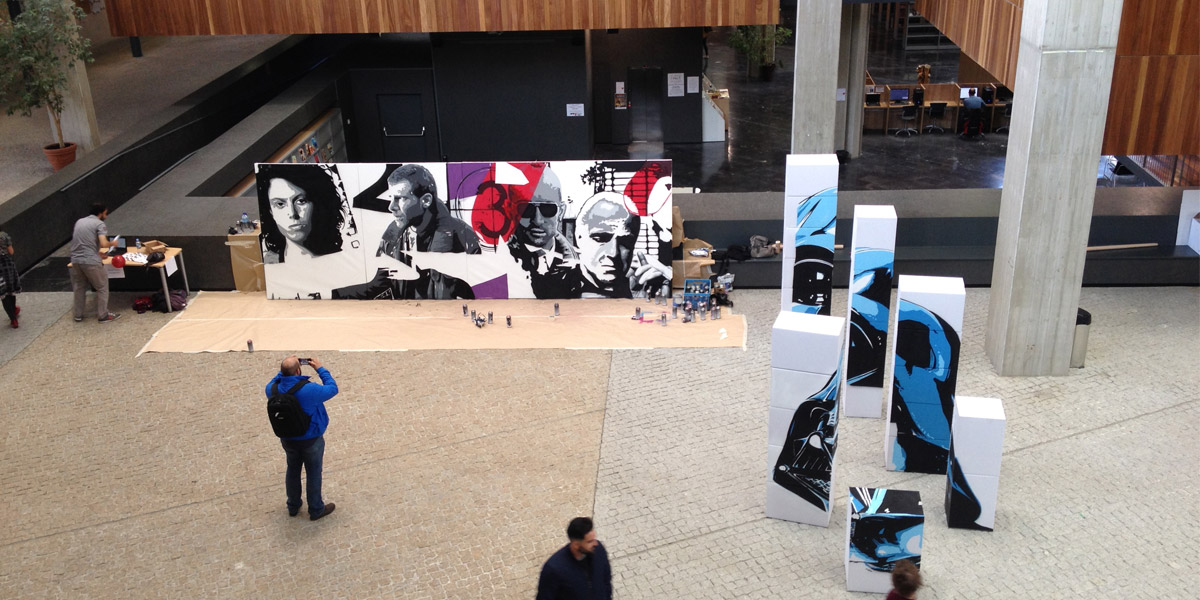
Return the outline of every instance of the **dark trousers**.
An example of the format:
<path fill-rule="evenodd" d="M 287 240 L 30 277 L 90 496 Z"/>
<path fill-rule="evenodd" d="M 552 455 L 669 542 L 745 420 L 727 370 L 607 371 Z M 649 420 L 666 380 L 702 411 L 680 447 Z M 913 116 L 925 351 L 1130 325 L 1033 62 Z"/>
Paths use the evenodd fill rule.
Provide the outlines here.
<path fill-rule="evenodd" d="M 304 440 L 281 440 L 287 459 L 286 481 L 287 505 L 290 511 L 298 511 L 302 503 L 300 474 L 302 466 L 306 475 L 306 485 L 309 515 L 313 517 L 322 515 L 325 507 L 321 493 L 322 465 L 324 446 L 323 436 Z"/>
<path fill-rule="evenodd" d="M 3 297 L 1 302 L 5 313 L 10 320 L 17 320 L 16 307 L 17 307 L 15 295 L 10 294 Z"/>

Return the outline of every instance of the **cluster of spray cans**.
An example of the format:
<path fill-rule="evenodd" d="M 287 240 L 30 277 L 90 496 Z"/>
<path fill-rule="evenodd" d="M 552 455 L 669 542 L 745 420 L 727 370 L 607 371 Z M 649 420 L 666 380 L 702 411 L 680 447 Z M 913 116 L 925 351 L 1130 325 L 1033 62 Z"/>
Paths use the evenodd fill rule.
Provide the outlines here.
<path fill-rule="evenodd" d="M 494 324 L 494 315 L 492 311 L 488 311 L 485 318 L 482 312 L 478 312 L 474 309 L 470 309 L 466 303 L 462 305 L 463 316 L 468 317 L 477 328 L 483 328 L 484 326 Z M 512 327 L 512 316 L 505 316 L 506 324 L 508 328 Z"/>

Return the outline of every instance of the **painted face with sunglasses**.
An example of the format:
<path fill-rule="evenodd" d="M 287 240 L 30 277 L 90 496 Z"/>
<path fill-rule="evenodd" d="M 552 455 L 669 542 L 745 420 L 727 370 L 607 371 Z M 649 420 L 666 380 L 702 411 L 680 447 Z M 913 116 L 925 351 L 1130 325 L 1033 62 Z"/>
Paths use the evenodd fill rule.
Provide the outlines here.
<path fill-rule="evenodd" d="M 521 243 L 549 250 L 553 249 L 555 237 L 559 232 L 563 209 L 561 201 L 561 188 L 557 178 L 551 171 L 545 170 L 529 202 L 523 208 L 515 233 L 517 238 Z"/>

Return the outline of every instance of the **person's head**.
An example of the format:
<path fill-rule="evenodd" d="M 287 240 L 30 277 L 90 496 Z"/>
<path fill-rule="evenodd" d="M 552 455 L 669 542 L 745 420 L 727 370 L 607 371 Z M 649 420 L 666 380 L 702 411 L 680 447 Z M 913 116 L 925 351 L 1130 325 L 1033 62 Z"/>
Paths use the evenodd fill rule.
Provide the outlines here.
<path fill-rule="evenodd" d="M 282 375 L 289 376 L 299 375 L 301 371 L 298 357 L 295 355 L 290 355 L 281 361 L 280 372 Z"/>
<path fill-rule="evenodd" d="M 101 203 L 93 203 L 90 207 L 89 214 L 97 217 L 101 219 L 101 220 L 105 220 L 108 214 L 108 210 L 105 204 Z"/>
<path fill-rule="evenodd" d="M 974 88 L 969 88 L 968 93 L 968 95 L 972 97 L 977 95 L 976 94 L 976 89 Z"/>
<path fill-rule="evenodd" d="M 523 206 L 515 233 L 519 242 L 548 249 L 553 245 L 554 237 L 559 233 L 561 220 L 565 206 L 562 199 L 561 183 L 555 174 L 548 167 L 543 172 L 529 202 Z"/>
<path fill-rule="evenodd" d="M 389 175 L 387 195 L 390 199 L 389 210 L 392 214 L 396 223 L 402 230 L 410 226 L 417 226 L 424 222 L 427 213 L 437 196 L 436 184 L 431 173 L 422 166 L 414 164 L 406 164 L 397 168 Z"/>
<path fill-rule="evenodd" d="M 892 584 L 895 590 L 900 594 L 908 598 L 914 598 L 917 591 L 922 585 L 922 579 L 919 571 L 914 563 L 906 559 L 901 559 L 895 563 L 892 573 Z"/>
<path fill-rule="evenodd" d="M 601 192 L 584 201 L 577 218 L 575 228 L 575 240 L 580 256 L 580 265 L 594 281 L 608 287 L 626 275 L 632 263 L 632 255 L 639 227 L 639 219 L 627 209 L 622 195 L 614 192 Z"/>
<path fill-rule="evenodd" d="M 579 556 L 592 553 L 598 543 L 594 529 L 592 519 L 585 517 L 576 517 L 568 525 L 567 532 L 570 548 L 573 554 Z"/>
<path fill-rule="evenodd" d="M 282 256 L 288 243 L 294 244 L 317 256 L 340 251 L 342 242 L 340 230 L 346 220 L 343 211 L 343 196 L 339 187 L 325 168 L 317 165 L 291 164 L 265 164 L 260 166 L 257 179 L 261 212 L 271 218 L 264 218 L 262 224 L 263 235 L 267 249 Z"/>

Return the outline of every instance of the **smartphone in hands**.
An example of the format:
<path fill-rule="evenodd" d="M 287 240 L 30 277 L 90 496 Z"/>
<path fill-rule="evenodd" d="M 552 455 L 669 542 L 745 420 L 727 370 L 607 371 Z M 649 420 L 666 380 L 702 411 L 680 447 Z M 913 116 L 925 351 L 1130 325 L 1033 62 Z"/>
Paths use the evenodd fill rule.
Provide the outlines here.
<path fill-rule="evenodd" d="M 302 367 L 303 366 L 309 365 L 311 359 L 307 358 L 299 358 L 299 363 Z"/>

